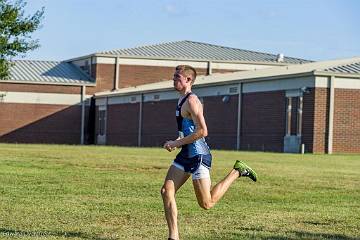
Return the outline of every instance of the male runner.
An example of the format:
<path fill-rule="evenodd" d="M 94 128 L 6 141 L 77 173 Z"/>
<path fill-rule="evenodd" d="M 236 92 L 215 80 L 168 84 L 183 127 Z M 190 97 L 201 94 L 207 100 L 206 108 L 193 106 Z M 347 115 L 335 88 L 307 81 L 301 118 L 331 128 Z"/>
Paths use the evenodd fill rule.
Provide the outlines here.
<path fill-rule="evenodd" d="M 212 159 L 209 148 L 204 138 L 208 134 L 203 112 L 202 105 L 197 96 L 190 91 L 196 78 L 196 72 L 193 67 L 186 65 L 179 65 L 176 68 L 173 78 L 174 89 L 179 92 L 180 96 L 176 110 L 176 115 L 179 133 L 179 137 L 173 141 L 167 141 L 163 147 L 170 152 L 181 146 L 181 150 L 170 167 L 161 190 L 161 194 L 163 199 L 165 214 L 169 230 L 169 240 L 175 240 L 179 239 L 177 220 L 177 210 L 175 198 L 175 194 L 180 187 L 185 183 L 191 174 L 194 188 L 198 203 L 203 209 L 209 209 L 213 207 L 225 193 L 233 182 L 239 177 L 243 176 L 248 177 L 255 181 L 257 177 L 255 172 L 243 162 L 237 160 L 233 168 L 228 175 L 211 189 L 210 171 Z"/>

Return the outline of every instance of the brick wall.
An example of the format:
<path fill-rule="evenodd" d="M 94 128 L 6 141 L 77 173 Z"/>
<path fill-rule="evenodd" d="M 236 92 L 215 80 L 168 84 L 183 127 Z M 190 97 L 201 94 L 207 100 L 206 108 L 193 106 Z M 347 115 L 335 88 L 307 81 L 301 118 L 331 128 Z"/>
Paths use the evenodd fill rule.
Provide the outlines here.
<path fill-rule="evenodd" d="M 146 102 L 143 105 L 143 114 L 142 137 L 142 146 L 151 146 L 162 147 L 163 143 L 167 140 L 173 140 L 178 137 L 178 133 L 175 115 L 177 100 L 166 100 L 162 101 Z"/>
<path fill-rule="evenodd" d="M 121 64 L 119 67 L 119 88 L 123 88 L 145 84 L 168 80 L 172 79 L 174 72 L 174 67 L 149 66 L 129 65 L 125 65 Z M 96 76 L 97 82 L 96 91 L 102 91 L 111 90 L 114 88 L 115 68 L 115 64 L 94 64 L 92 67 L 92 75 Z M 207 68 L 196 68 L 197 74 L 200 75 L 207 75 L 208 71 Z M 233 72 L 237 70 L 219 69 L 212 69 L 213 73 L 220 73 Z"/>
<path fill-rule="evenodd" d="M 107 111 L 107 117 L 106 140 L 106 144 L 109 145 L 134 146 L 138 146 L 138 130 L 139 108 L 139 103 L 134 104 L 128 103 L 130 104 L 113 105 L 109 105 Z"/>
<path fill-rule="evenodd" d="M 151 83 L 162 81 L 169 80 L 171 79 L 174 73 L 174 67 L 161 67 L 147 66 L 125 65 L 120 65 L 119 83 L 119 87 L 121 88 Z"/>
<path fill-rule="evenodd" d="M 173 76 L 175 68 L 173 67 L 166 67 L 148 66 L 126 65 L 120 65 L 119 80 L 119 87 L 122 88 L 127 87 L 156 82 L 170 80 Z M 196 69 L 198 75 L 207 75 L 207 69 L 202 69 L 198 68 L 200 69 Z"/>
<path fill-rule="evenodd" d="M 286 118 L 286 102 L 285 91 L 273 91 L 269 92 L 245 93 L 242 100 L 241 150 L 276 151 L 283 152 L 283 138 L 285 134 Z M 336 89 L 335 91 L 333 151 L 351 153 L 360 152 L 360 96 L 360 90 Z M 311 88 L 303 97 L 302 143 L 305 143 L 305 152 L 323 153 L 327 152 L 329 93 L 329 88 Z M 237 111 L 237 96 L 231 96 L 228 102 L 224 103 L 221 96 L 203 97 L 204 109 L 204 115 L 207 123 L 209 134 L 207 141 L 212 149 L 236 149 Z M 177 100 L 156 101 L 143 103 L 142 145 L 161 147 L 164 141 L 177 138 L 177 131 L 174 113 Z M 138 104 L 123 104 L 110 106 L 108 120 L 108 143 L 122 145 L 137 145 L 138 117 Z M 294 109 L 293 114 L 298 114 Z"/>
<path fill-rule="evenodd" d="M 283 152 L 283 139 L 285 134 L 286 120 L 286 115 L 285 91 L 272 91 L 270 92 L 265 92 L 247 93 L 243 94 L 242 105 L 242 112 L 241 145 L 241 150 L 275 151 L 278 152 Z"/>
<path fill-rule="evenodd" d="M 236 149 L 237 105 L 237 96 L 233 96 L 227 103 L 222 102 L 222 97 L 208 97 L 204 98 L 204 104 L 205 108 L 204 113 L 209 132 L 209 136 L 207 140 L 209 144 L 212 148 L 223 149 Z M 172 140 L 176 139 L 178 135 L 175 114 L 177 100 L 165 100 L 163 101 L 143 102 L 142 146 L 152 146 L 161 147 L 166 140 Z M 107 145 L 137 146 L 138 131 L 139 103 L 135 104 L 127 104 L 109 105 L 108 111 L 107 130 Z M 226 123 L 223 121 L 226 117 Z"/>
<path fill-rule="evenodd" d="M 207 141 L 209 145 L 212 149 L 236 149 L 237 139 L 237 131 L 238 99 L 238 95 L 234 96 L 230 96 L 229 101 L 224 103 L 222 100 L 222 96 L 207 97 L 203 98 L 204 108 L 204 116 L 207 124 L 208 130 L 208 134 Z"/>
<path fill-rule="evenodd" d="M 284 92 L 269 92 L 265 93 L 245 94 L 243 102 L 243 121 L 242 136 L 241 140 L 242 144 L 242 149 L 249 150 L 282 151 L 283 147 L 283 140 L 285 129 L 285 99 Z M 238 96 L 230 96 L 229 101 L 224 103 L 221 96 L 203 97 L 205 119 L 207 123 L 209 135 L 207 141 L 212 149 L 236 149 L 237 125 L 237 118 Z M 177 135 L 177 127 L 175 117 L 175 108 L 178 100 L 166 100 L 162 101 L 147 102 L 143 103 L 142 144 L 142 146 L 152 146 L 161 147 L 166 140 L 176 139 Z M 107 144 L 126 145 L 137 146 L 138 120 L 138 104 L 109 105 L 107 136 Z"/>
<path fill-rule="evenodd" d="M 312 91 L 314 91 L 314 101 L 315 99 L 314 107 L 314 115 L 313 138 L 313 153 L 325 153 L 327 150 L 328 123 L 329 96 L 329 88 L 316 88 Z"/>
<path fill-rule="evenodd" d="M 358 153 L 360 152 L 360 90 L 350 89 L 335 89 L 334 113 L 333 144 L 333 152 Z"/>
<path fill-rule="evenodd" d="M 0 141 L 5 142 L 40 143 L 80 144 L 80 132 L 81 116 L 81 106 L 77 105 L 71 106 L 65 105 L 59 102 L 59 105 L 55 104 L 12 103 L 0 102 L 0 133 Z M 9 92 L 55 93 L 56 94 L 72 94 L 80 96 L 81 92 L 81 86 L 66 86 L 56 85 L 34 84 L 8 83 L 0 83 L 0 91 Z M 87 129 L 89 107 L 85 107 L 85 129 Z M 89 142 L 89 138 L 88 131 L 85 131 L 84 142 Z M 86 94 L 90 93 L 94 87 L 86 87 Z M 60 131 L 63 126 L 63 132 Z"/>
<path fill-rule="evenodd" d="M 1 114 L 0 123 L 0 142 L 36 143 L 47 143 L 70 144 L 80 144 L 81 110 L 81 106 L 66 106 L 60 105 L 30 104 L 0 103 L 0 112 L 5 114 Z"/>
<path fill-rule="evenodd" d="M 96 88 L 92 90 L 95 92 L 100 92 L 104 91 L 113 90 L 114 88 L 115 69 L 115 65 L 113 64 L 93 64 L 91 69 L 93 77 L 94 75 L 96 79 Z"/>
<path fill-rule="evenodd" d="M 261 93 L 262 97 L 258 93 L 244 94 L 243 105 L 243 118 L 242 122 L 243 126 L 242 130 L 243 134 L 241 140 L 241 148 L 245 149 L 266 150 L 266 142 L 270 143 L 273 142 L 272 150 L 279 150 L 283 147 L 276 146 L 275 141 L 282 141 L 281 130 L 286 123 L 280 119 L 285 119 L 285 116 L 281 117 L 281 97 L 270 97 L 269 93 Z M 360 91 L 347 89 L 335 89 L 334 112 L 333 153 L 353 153 L 360 152 L 360 107 Z M 304 93 L 302 132 L 302 143 L 305 143 L 305 152 L 322 153 L 327 153 L 328 141 L 329 89 L 325 88 L 312 88 L 306 93 Z M 274 127 L 275 122 L 271 122 L 270 113 L 266 113 L 269 109 L 271 103 L 264 103 L 265 99 L 271 99 L 279 104 L 274 103 L 277 107 L 273 108 L 279 116 L 274 115 L 272 119 L 278 119 L 280 124 L 277 127 L 280 134 L 271 134 L 268 136 L 262 136 L 262 132 L 265 133 Z M 266 129 L 257 126 L 263 126 L 266 124 L 272 127 Z M 257 103 L 256 99 L 264 99 Z M 256 113 L 255 109 L 259 109 L 260 113 Z M 250 129 L 258 129 L 255 133 Z M 251 147 L 251 145 L 257 145 L 257 147 Z M 292 114 L 297 114 L 294 110 Z M 273 135 L 274 139 L 269 137 Z M 260 146 L 262 143 L 264 147 Z"/>
<path fill-rule="evenodd" d="M 166 140 L 172 140 L 176 139 L 178 135 L 175 116 L 175 111 L 177 100 L 169 100 L 171 101 L 147 102 L 143 103 L 143 109 L 142 114 L 143 118 L 142 127 L 141 146 L 152 146 L 161 147 Z M 139 103 L 133 104 L 129 103 L 127 104 L 123 104 L 109 105 L 107 114 L 106 139 L 106 144 L 109 145 L 132 146 L 138 146 Z M 98 108 L 96 110 L 96 119 L 95 123 L 96 131 L 96 137 L 99 131 Z"/>
<path fill-rule="evenodd" d="M 242 149 L 273 151 L 282 151 L 283 139 L 285 128 L 285 99 L 283 91 L 266 93 L 247 94 L 244 96 L 243 109 L 244 113 L 243 118 L 242 145 Z M 238 101 L 237 96 L 231 96 L 228 102 L 222 102 L 222 96 L 203 97 L 205 119 L 207 123 L 209 135 L 207 141 L 212 149 L 236 149 L 237 119 L 237 111 Z M 161 147 L 166 140 L 176 139 L 177 135 L 177 128 L 174 111 L 178 100 L 163 100 L 165 101 L 144 102 L 143 107 L 142 146 L 154 146 Z M 107 144 L 125 145 L 121 138 L 127 136 L 133 146 L 137 146 L 138 108 L 137 104 L 121 104 L 117 105 L 111 105 L 108 114 Z M 129 109 L 131 106 L 137 106 L 133 109 Z M 121 132 L 124 134 L 116 134 Z"/>

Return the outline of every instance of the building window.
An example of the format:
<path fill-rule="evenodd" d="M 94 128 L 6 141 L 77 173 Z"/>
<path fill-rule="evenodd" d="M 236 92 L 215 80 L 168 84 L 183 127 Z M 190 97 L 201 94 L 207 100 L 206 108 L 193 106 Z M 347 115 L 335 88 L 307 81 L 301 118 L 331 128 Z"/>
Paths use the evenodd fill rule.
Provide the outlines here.
<path fill-rule="evenodd" d="M 291 135 L 291 124 L 292 120 L 291 122 L 292 113 L 291 115 L 292 111 L 292 97 L 288 97 L 285 99 L 287 99 L 286 103 L 287 107 L 286 122 L 286 135 L 289 136 Z"/>
<path fill-rule="evenodd" d="M 132 103 L 136 102 L 137 98 L 136 96 L 132 96 L 130 99 L 131 104 Z"/>
<path fill-rule="evenodd" d="M 105 131 L 106 117 L 106 111 L 104 110 L 100 110 L 99 113 L 99 134 L 97 135 L 103 136 L 105 135 Z"/>
<path fill-rule="evenodd" d="M 160 100 L 160 96 L 161 95 L 157 94 L 153 96 L 153 100 L 158 101 Z"/>
<path fill-rule="evenodd" d="M 80 70 L 81 69 L 88 74 L 90 73 L 90 67 L 88 59 L 87 61 L 86 59 L 83 66 L 80 66 Z"/>
<path fill-rule="evenodd" d="M 302 134 L 302 125 L 303 105 L 303 99 L 302 95 L 297 97 L 287 97 L 286 100 L 287 104 L 286 125 L 286 134 L 287 136 L 294 135 L 301 136 Z"/>
<path fill-rule="evenodd" d="M 236 87 L 230 87 L 229 89 L 229 93 L 237 93 L 238 92 L 238 88 Z"/>

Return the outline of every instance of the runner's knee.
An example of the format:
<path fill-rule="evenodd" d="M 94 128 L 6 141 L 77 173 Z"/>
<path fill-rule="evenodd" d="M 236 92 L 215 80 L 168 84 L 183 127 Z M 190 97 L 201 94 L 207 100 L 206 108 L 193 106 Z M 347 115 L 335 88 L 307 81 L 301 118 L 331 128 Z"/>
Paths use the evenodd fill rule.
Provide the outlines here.
<path fill-rule="evenodd" d="M 175 191 L 172 186 L 170 186 L 166 184 L 164 184 L 160 191 L 163 198 L 170 198 L 168 197 L 174 196 L 175 192 Z"/>

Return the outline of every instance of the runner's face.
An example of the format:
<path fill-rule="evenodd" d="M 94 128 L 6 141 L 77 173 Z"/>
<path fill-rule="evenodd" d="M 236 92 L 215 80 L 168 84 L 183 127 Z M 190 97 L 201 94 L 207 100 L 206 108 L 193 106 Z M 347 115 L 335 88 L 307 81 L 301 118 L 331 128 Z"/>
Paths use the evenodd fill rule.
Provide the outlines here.
<path fill-rule="evenodd" d="M 180 91 L 188 85 L 191 79 L 188 77 L 184 76 L 181 72 L 182 71 L 175 71 L 173 78 L 173 80 L 174 88 L 178 91 Z"/>

